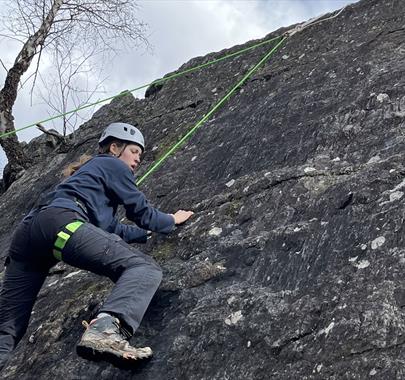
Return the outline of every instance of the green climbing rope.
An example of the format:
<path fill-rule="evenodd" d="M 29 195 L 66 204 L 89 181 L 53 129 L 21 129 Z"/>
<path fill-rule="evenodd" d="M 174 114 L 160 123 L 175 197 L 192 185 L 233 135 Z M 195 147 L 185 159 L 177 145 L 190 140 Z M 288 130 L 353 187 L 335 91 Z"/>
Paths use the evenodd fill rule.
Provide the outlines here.
<path fill-rule="evenodd" d="M 136 183 L 138 186 L 151 174 L 174 152 L 199 128 L 220 108 L 222 104 L 232 96 L 238 88 L 242 86 L 251 75 L 266 61 L 270 58 L 284 42 L 288 38 L 284 36 L 254 67 L 250 69 L 248 73 L 215 105 L 211 110 L 188 131 L 185 135 L 166 152 L 163 156 L 156 161 Z"/>
<path fill-rule="evenodd" d="M 160 84 L 183 75 L 206 67 L 217 63 L 222 61 L 239 55 L 256 48 L 272 42 L 280 38 L 280 36 L 278 36 L 259 43 L 249 47 L 208 62 L 191 68 L 154 81 L 149 83 L 130 90 L 126 90 L 116 95 L 103 99 L 99 100 L 96 102 L 85 105 L 64 113 L 59 114 L 40 121 L 36 122 L 24 127 L 0 134 L 0 139 L 11 135 L 23 130 L 34 127 L 38 124 L 42 124 L 65 116 L 102 103 L 112 100 L 141 89 L 146 88 L 152 85 Z"/>

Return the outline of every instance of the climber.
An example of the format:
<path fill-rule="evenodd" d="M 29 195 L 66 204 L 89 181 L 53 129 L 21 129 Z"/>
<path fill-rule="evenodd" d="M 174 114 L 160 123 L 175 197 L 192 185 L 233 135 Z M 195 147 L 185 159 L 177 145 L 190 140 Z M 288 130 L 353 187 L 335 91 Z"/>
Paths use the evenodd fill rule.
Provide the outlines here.
<path fill-rule="evenodd" d="M 183 223 L 193 215 L 192 211 L 180 210 L 173 214 L 164 213 L 151 206 L 135 185 L 134 172 L 139 164 L 145 145 L 142 133 L 132 125 L 124 123 L 112 123 L 104 130 L 99 141 L 99 154 L 77 167 L 74 163 L 69 167 L 74 173 L 61 183 L 34 209 L 23 219 L 14 234 L 11 244 L 2 289 L 0 293 L 0 369 L 4 367 L 12 352 L 27 330 L 30 315 L 38 293 L 45 280 L 50 268 L 61 260 L 69 265 L 110 278 L 115 285 L 96 316 L 89 324 L 85 323 L 86 329 L 77 347 L 77 354 L 88 359 L 129 362 L 151 356 L 152 352 L 149 347 L 141 348 L 132 347 L 128 341 L 137 329 L 149 304 L 161 281 L 162 271 L 154 260 L 127 243 L 145 242 L 150 231 L 167 234 L 173 230 L 174 226 Z M 115 215 L 119 204 L 124 206 L 127 218 L 138 226 L 121 224 Z"/>

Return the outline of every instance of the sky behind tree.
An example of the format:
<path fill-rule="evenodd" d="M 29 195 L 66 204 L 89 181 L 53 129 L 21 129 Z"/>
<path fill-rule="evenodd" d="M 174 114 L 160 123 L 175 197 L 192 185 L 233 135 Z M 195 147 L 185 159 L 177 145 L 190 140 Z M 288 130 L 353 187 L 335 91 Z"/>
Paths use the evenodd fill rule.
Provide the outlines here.
<path fill-rule="evenodd" d="M 105 80 L 102 86 L 104 92 L 97 95 L 101 98 L 112 96 L 124 90 L 133 88 L 148 83 L 177 69 L 192 58 L 241 44 L 253 39 L 262 38 L 269 33 L 281 27 L 305 21 L 313 17 L 342 8 L 358 1 L 352 0 L 145 0 L 139 2 L 139 19 L 148 24 L 148 37 L 150 48 L 127 49 L 123 47 L 118 55 L 113 59 L 106 72 L 101 75 Z M 15 125 L 20 128 L 55 114 L 41 99 L 35 96 L 31 100 L 30 91 L 31 87 L 28 82 L 19 93 L 14 107 Z M 8 68 L 12 64 L 21 46 L 14 41 L 0 38 L 0 57 Z M 28 141 L 42 133 L 34 127 L 18 133 L 20 141 Z M 0 151 L 0 176 L 6 161 L 4 152 Z M 48 63 L 45 55 L 42 64 L 42 72 L 45 77 Z M 0 66 L 0 81 L 3 86 L 6 71 Z M 46 128 L 59 129 L 58 122 L 45 124 Z M 144 90 L 133 95 L 143 98 Z M 83 118 L 90 118 L 89 114 L 83 113 Z M 0 0 L 0 4 L 13 0 Z M 98 80 L 95 75 L 91 80 Z"/>

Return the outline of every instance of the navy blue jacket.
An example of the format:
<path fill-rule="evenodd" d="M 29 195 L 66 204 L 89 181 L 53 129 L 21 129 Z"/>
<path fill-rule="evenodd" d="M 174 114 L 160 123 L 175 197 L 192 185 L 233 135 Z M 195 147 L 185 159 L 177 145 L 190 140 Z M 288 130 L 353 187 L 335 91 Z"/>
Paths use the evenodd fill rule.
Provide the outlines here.
<path fill-rule="evenodd" d="M 55 190 L 47 196 L 48 207 L 58 207 L 71 209 L 88 218 L 89 222 L 108 232 L 118 234 L 125 242 L 146 242 L 147 230 L 163 233 L 168 233 L 172 231 L 175 225 L 173 217 L 156 209 L 149 204 L 144 194 L 138 190 L 135 184 L 135 178 L 130 168 L 122 160 L 107 154 L 99 154 L 81 166 L 78 171 L 57 186 Z M 131 225 L 121 224 L 115 216 L 118 205 L 123 205 L 126 211 L 126 217 L 136 223 L 139 227 Z"/>

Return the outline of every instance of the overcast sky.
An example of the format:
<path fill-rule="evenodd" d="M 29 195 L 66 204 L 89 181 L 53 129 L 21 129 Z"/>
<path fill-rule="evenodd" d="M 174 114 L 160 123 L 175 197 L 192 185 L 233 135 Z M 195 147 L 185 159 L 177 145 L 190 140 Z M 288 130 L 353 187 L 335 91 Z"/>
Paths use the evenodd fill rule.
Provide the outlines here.
<path fill-rule="evenodd" d="M 287 26 L 340 8 L 348 4 L 355 3 L 357 0 L 145 0 L 140 2 L 139 19 L 147 23 L 149 39 L 152 49 L 147 50 L 143 48 L 124 51 L 115 58 L 105 74 L 106 79 L 103 84 L 104 93 L 98 95 L 99 98 L 109 97 L 126 89 L 131 89 L 150 82 L 176 69 L 191 58 L 227 48 L 246 42 L 252 39 L 261 38 L 282 26 Z M 30 86 L 26 85 L 19 93 L 14 109 L 15 123 L 17 129 L 46 118 L 54 114 L 38 97 L 34 97 L 32 107 L 29 94 Z M 11 41 L 0 38 L 0 58 L 9 68 L 21 46 Z M 35 127 L 18 133 L 19 139 L 27 141 L 40 134 Z M 0 174 L 6 162 L 4 152 L 0 151 Z M 2 88 L 5 78 L 5 71 L 0 65 L 0 83 Z M 46 128 L 56 128 L 55 124 L 47 123 Z M 136 96 L 142 97 L 145 90 L 141 90 Z M 0 4 L 13 0 L 0 0 Z"/>

